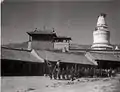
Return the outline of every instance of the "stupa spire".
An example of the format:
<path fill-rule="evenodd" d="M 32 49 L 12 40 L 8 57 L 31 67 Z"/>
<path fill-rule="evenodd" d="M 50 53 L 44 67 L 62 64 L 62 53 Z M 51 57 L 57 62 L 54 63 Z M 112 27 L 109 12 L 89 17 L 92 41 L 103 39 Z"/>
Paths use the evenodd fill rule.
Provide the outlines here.
<path fill-rule="evenodd" d="M 107 27 L 107 24 L 105 20 L 106 14 L 102 13 L 101 13 L 98 18 L 97 23 L 97 27 Z"/>

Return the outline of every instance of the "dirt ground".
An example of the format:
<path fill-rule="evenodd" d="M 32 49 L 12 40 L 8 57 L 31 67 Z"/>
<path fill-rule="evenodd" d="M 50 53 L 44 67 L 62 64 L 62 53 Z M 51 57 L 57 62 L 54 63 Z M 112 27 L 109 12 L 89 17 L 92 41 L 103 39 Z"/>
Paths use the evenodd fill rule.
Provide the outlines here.
<path fill-rule="evenodd" d="M 41 76 L 34 76 L 30 77 L 32 76 L 27 77 L 21 76 L 23 77 L 1 77 L 1 92 L 120 92 L 120 77 L 108 78 L 83 78 L 77 79 L 73 81 L 67 80 L 51 80 L 47 77 Z"/>

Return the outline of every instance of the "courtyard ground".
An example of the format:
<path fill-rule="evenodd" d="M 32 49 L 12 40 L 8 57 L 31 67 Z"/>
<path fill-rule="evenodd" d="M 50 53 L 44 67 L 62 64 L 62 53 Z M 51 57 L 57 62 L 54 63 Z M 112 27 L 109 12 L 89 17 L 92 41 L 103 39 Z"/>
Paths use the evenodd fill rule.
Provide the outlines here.
<path fill-rule="evenodd" d="M 1 77 L 1 92 L 120 92 L 120 76 L 115 77 L 111 78 L 80 78 L 73 81 L 67 80 L 51 80 L 47 77 L 41 76 L 29 76 L 27 77 L 21 76 L 19 77 Z"/>

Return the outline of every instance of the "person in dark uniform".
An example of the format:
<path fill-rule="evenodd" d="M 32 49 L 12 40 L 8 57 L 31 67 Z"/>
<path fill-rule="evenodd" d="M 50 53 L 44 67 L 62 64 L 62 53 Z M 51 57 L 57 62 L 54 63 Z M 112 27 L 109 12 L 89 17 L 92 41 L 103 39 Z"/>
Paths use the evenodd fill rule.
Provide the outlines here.
<path fill-rule="evenodd" d="M 52 74 L 54 79 L 57 79 L 57 69 L 55 68 L 54 67 L 53 72 Z M 55 67 L 56 67 L 56 66 L 55 65 Z"/>
<path fill-rule="evenodd" d="M 59 59 L 56 65 L 57 75 L 57 79 L 60 79 L 60 71 L 61 73 L 60 68 L 60 61 Z"/>
<path fill-rule="evenodd" d="M 66 74 L 66 78 L 67 80 L 71 78 L 69 78 L 70 72 L 70 71 L 67 65 L 65 73 Z"/>
<path fill-rule="evenodd" d="M 78 78 L 82 77 L 81 76 L 80 68 L 79 66 L 77 73 L 78 71 Z"/>
<path fill-rule="evenodd" d="M 51 63 L 47 60 L 45 60 L 45 62 L 48 68 L 48 74 L 50 78 L 51 80 L 52 78 L 52 63 Z"/>
<path fill-rule="evenodd" d="M 65 70 L 66 69 L 62 68 L 62 79 L 65 79 Z"/>
<path fill-rule="evenodd" d="M 60 79 L 60 71 L 61 73 L 60 68 L 60 61 L 58 61 L 55 66 L 53 70 L 53 73 L 54 79 Z"/>
<path fill-rule="evenodd" d="M 71 79 L 73 82 L 74 78 L 74 68 L 72 67 L 70 72 L 71 76 L 70 80 Z"/>

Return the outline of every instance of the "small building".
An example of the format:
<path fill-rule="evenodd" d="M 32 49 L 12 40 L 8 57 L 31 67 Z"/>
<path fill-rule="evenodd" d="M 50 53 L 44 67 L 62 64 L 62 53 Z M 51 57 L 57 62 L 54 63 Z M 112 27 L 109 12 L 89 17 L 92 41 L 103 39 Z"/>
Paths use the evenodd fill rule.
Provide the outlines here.
<path fill-rule="evenodd" d="M 53 38 L 58 36 L 56 34 L 53 30 L 43 30 L 35 29 L 35 31 L 29 32 L 27 32 L 29 36 L 28 48 L 31 49 L 53 49 Z"/>
<path fill-rule="evenodd" d="M 120 68 L 120 51 L 90 51 L 88 52 L 87 52 L 85 56 L 91 61 L 96 62 L 98 64 L 98 68 L 107 69 L 111 69 L 109 68 L 115 69 Z"/>
<path fill-rule="evenodd" d="M 71 38 L 69 37 L 67 37 L 57 36 L 56 32 L 53 30 L 48 30 L 44 29 L 44 30 L 35 29 L 35 31 L 29 32 L 26 33 L 29 35 L 28 49 L 47 49 L 51 50 L 55 49 L 60 50 L 65 49 L 69 50 L 69 46 Z"/>
<path fill-rule="evenodd" d="M 31 76 L 35 75 L 33 76 L 43 75 L 44 73 L 44 60 L 43 60 L 39 58 L 37 58 L 36 54 L 29 50 L 17 49 L 2 47 L 1 50 L 1 75 L 4 76 Z"/>

